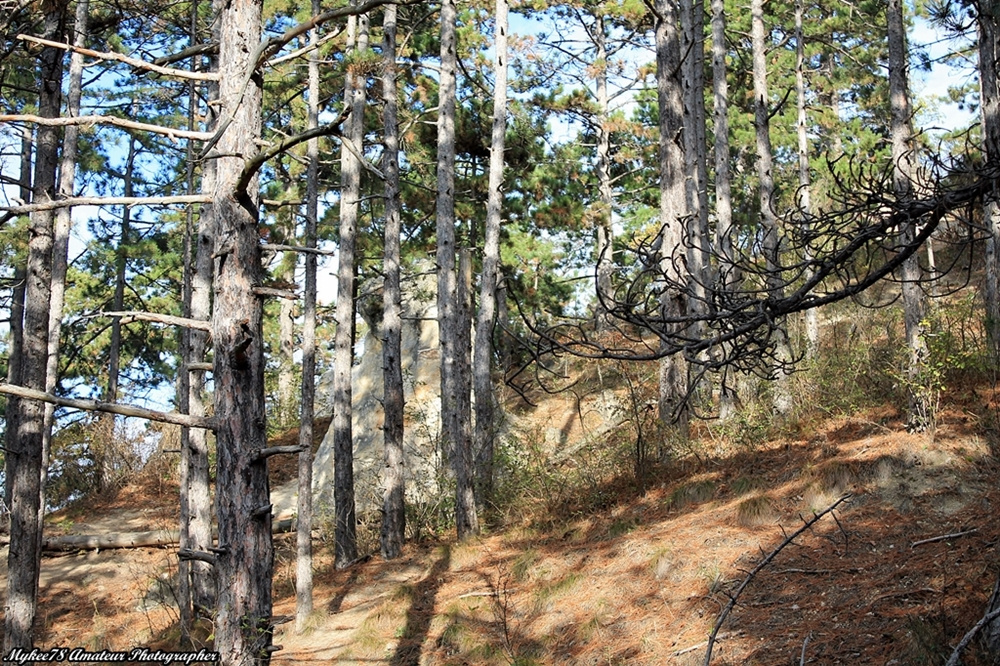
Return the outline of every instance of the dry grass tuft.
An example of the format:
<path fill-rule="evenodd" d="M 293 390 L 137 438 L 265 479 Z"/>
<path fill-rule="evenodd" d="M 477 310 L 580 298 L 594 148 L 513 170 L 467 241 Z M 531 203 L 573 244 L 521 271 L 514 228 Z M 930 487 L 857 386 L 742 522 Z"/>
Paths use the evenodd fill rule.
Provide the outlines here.
<path fill-rule="evenodd" d="M 736 521 L 738 525 L 745 527 L 753 527 L 772 523 L 777 518 L 776 503 L 774 499 L 765 493 L 743 499 L 736 507 Z"/>
<path fill-rule="evenodd" d="M 692 481 L 683 484 L 673 491 L 667 501 L 668 507 L 675 510 L 680 510 L 690 505 L 703 503 L 713 498 L 715 493 L 716 487 L 714 482 L 705 478 L 704 480 Z"/>

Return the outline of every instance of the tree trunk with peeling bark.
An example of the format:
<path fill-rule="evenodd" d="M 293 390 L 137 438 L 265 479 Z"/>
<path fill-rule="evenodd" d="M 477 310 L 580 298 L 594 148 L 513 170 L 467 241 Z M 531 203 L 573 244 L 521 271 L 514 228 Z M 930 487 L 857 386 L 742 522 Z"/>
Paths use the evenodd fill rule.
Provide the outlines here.
<path fill-rule="evenodd" d="M 180 548 L 198 552 L 207 552 L 212 545 L 212 510 L 207 430 L 182 428 L 181 435 Z M 187 235 L 185 266 L 186 270 L 184 308 L 185 316 L 205 321 L 210 320 L 214 242 L 211 204 L 205 204 L 200 209 L 196 226 L 193 209 L 188 208 Z M 208 615 L 214 610 L 216 583 L 214 570 L 207 562 L 196 560 L 182 560 L 179 564 L 182 636 L 189 632 L 194 617 L 200 614 Z M 204 362 L 208 332 L 185 328 L 182 337 L 182 376 L 179 385 L 180 396 L 178 402 L 186 413 L 196 416 L 205 416 L 205 375 L 203 370 L 191 369 L 192 365 Z M 201 177 L 201 191 L 207 193 L 214 191 L 215 175 L 215 161 L 207 160 L 203 167 Z M 189 130 L 194 130 L 198 99 L 197 82 L 191 80 L 189 91 Z M 196 148 L 188 142 L 188 193 L 193 195 L 195 188 L 194 158 Z M 191 41 L 197 41 L 197 1 L 191 5 Z M 211 83 L 206 86 L 206 97 L 213 100 L 218 98 L 218 84 Z"/>
<path fill-rule="evenodd" d="M 682 78 L 684 101 L 684 119 L 683 124 L 685 175 L 685 194 L 689 217 L 686 221 L 687 266 L 691 277 L 691 288 L 695 297 L 688 304 L 694 315 L 705 309 L 706 277 L 710 252 L 708 226 L 706 125 L 704 97 L 704 0 L 681 0 L 680 5 L 681 27 Z"/>
<path fill-rule="evenodd" d="M 613 298 L 612 274 L 614 269 L 613 258 L 614 234 L 612 224 L 614 201 L 612 184 L 611 161 L 610 101 L 608 87 L 608 66 L 607 39 L 604 15 L 595 14 L 590 36 L 595 48 L 596 90 L 597 116 L 595 125 L 597 157 L 596 167 L 598 180 L 599 207 L 596 228 L 597 253 L 596 274 L 596 286 L 598 294 L 598 304 L 596 313 L 596 325 L 598 332 L 611 329 L 606 310 L 601 303 Z M 494 122 L 496 118 L 496 103 L 494 109 Z M 497 141 L 495 133 L 492 141 Z"/>
<path fill-rule="evenodd" d="M 7 383 L 18 386 L 22 380 L 23 327 L 26 284 L 26 263 L 21 259 L 14 267 L 10 309 L 10 333 L 8 351 L 8 368 Z M 32 134 L 30 129 L 23 128 L 21 142 L 19 197 L 26 202 L 31 202 L 32 164 Z M 5 411 L 5 449 L 9 451 L 16 449 L 18 400 L 16 396 L 8 396 Z M 10 508 L 12 504 L 12 483 L 4 483 L 4 531 L 9 533 Z M 11 456 L 4 456 L 5 479 L 11 479 L 13 468 L 13 462 Z"/>
<path fill-rule="evenodd" d="M 734 236 L 731 185 L 728 109 L 729 105 L 726 56 L 727 52 L 725 0 L 711 0 L 713 115 L 714 125 L 715 209 L 716 217 L 715 244 L 717 279 L 721 288 L 734 286 L 740 280 L 735 268 Z M 727 383 L 727 375 L 722 373 L 719 394 L 719 413 L 722 420 L 728 419 L 735 413 L 737 400 L 736 389 Z"/>
<path fill-rule="evenodd" d="M 59 355 L 68 266 L 69 239 L 72 226 L 69 207 L 56 211 L 53 238 L 52 281 L 50 300 L 48 354 L 46 374 L 46 391 L 54 394 L 59 378 Z M 60 197 L 73 197 L 75 190 L 79 126 L 70 126 L 65 129 L 63 138 L 58 183 Z M 70 116 L 80 116 L 84 63 L 82 54 L 75 52 L 70 55 L 69 77 L 66 114 Z M 43 436 L 42 489 L 46 484 L 55 414 L 55 406 L 47 403 L 44 408 Z M 88 33 L 89 0 L 78 0 L 75 8 L 73 28 L 73 45 L 79 47 L 85 46 Z M 43 496 L 41 502 L 43 513 L 45 500 Z"/>
<path fill-rule="evenodd" d="M 298 484 L 296 542 L 296 632 L 304 631 L 313 609 L 312 543 L 311 534 L 313 519 L 312 497 L 313 433 L 316 361 L 316 339 L 317 257 L 314 252 L 306 252 L 304 258 L 305 268 L 303 302 L 301 401 L 300 408 L 299 445 L 302 450 L 298 457 Z M 318 137 L 307 142 L 307 187 L 304 244 L 307 249 L 315 249 L 317 244 L 319 144 Z M 308 71 L 308 129 L 318 127 L 320 85 L 319 74 L 318 29 L 314 28 L 309 31 L 309 44 L 314 48 L 309 56 Z M 321 11 L 319 0 L 312 0 L 311 6 L 314 16 Z"/>
<path fill-rule="evenodd" d="M 795 69 L 797 113 L 798 167 L 798 205 L 802 219 L 803 230 L 807 232 L 811 213 L 811 179 L 809 163 L 808 119 L 806 111 L 805 82 L 805 54 L 803 21 L 804 9 L 802 0 L 797 0 L 794 13 L 796 48 L 796 62 Z M 812 308 L 804 313 L 806 334 L 807 356 L 813 357 L 818 349 L 819 337 L 818 309 Z M 808 249 L 804 260 L 809 263 L 813 258 Z M 810 271 L 804 276 L 807 280 L 812 276 Z"/>

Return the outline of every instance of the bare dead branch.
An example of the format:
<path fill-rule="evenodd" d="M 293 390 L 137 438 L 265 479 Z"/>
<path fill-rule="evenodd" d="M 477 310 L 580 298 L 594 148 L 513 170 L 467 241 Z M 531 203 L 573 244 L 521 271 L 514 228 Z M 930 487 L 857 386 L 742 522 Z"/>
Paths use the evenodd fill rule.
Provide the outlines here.
<path fill-rule="evenodd" d="M 995 619 L 1000 618 L 1000 607 L 986 614 L 964 636 L 955 647 L 945 666 L 958 666 L 962 652 L 982 629 Z"/>
<path fill-rule="evenodd" d="M 198 561 L 205 562 L 213 566 L 215 566 L 217 562 L 217 556 L 212 553 L 194 550 L 186 548 L 178 549 L 178 558 L 183 561 Z"/>
<path fill-rule="evenodd" d="M 332 256 L 336 254 L 335 251 L 289 245 L 281 244 L 262 244 L 261 249 L 278 252 L 293 252 L 328 256 Z"/>
<path fill-rule="evenodd" d="M 826 515 L 832 512 L 842 503 L 848 500 L 853 495 L 845 494 L 824 510 L 818 513 L 814 513 L 813 517 L 804 522 L 803 526 L 788 536 L 775 548 L 768 553 L 750 572 L 735 591 L 730 596 L 730 600 L 720 613 L 709 636 L 707 643 L 708 647 L 703 664 L 709 666 L 715 641 L 722 625 L 735 606 L 738 599 L 759 572 L 765 568 L 782 550 Z"/>
<path fill-rule="evenodd" d="M 31 114 L 2 114 L 0 118 L 0 122 L 21 122 L 47 126 L 57 126 L 84 125 L 88 126 L 99 125 L 107 125 L 164 135 L 176 144 L 177 138 L 205 141 L 213 137 L 213 133 L 174 128 L 128 120 L 114 116 L 96 115 L 69 117 L 47 118 Z"/>
<path fill-rule="evenodd" d="M 154 59 L 153 64 L 163 66 L 192 57 L 217 53 L 219 46 L 219 42 L 209 42 L 207 43 L 194 45 L 172 54 Z"/>
<path fill-rule="evenodd" d="M 281 446 L 269 447 L 255 451 L 251 456 L 251 460 L 255 462 L 275 455 L 286 454 L 296 454 L 301 453 L 304 449 L 304 447 L 297 445 L 290 445 L 286 446 Z"/>
<path fill-rule="evenodd" d="M 314 138 L 335 135 L 340 135 L 340 127 L 349 114 L 349 110 L 345 109 L 337 120 L 330 124 L 308 130 L 299 134 L 285 139 L 264 151 L 260 152 L 246 163 L 235 188 L 237 196 L 246 192 L 251 181 L 259 169 L 269 160 L 288 151 L 294 146 Z"/>
<path fill-rule="evenodd" d="M 214 429 L 215 425 L 212 418 L 187 415 L 174 412 L 164 412 L 126 405 L 107 403 L 99 401 L 62 398 L 44 392 L 0 382 L 0 394 L 12 395 L 85 411 L 99 411 L 189 427 L 203 428 L 209 430 Z"/>
<path fill-rule="evenodd" d="M 153 531 L 117 533 L 98 535 L 71 535 L 47 537 L 43 541 L 43 549 L 50 551 L 116 549 L 121 549 L 162 546 L 177 543 L 179 538 L 179 532 L 175 530 L 155 530 Z"/>
<path fill-rule="evenodd" d="M 943 225 L 964 230 L 963 245 L 984 237 L 982 229 L 976 226 L 975 208 L 993 193 L 1000 165 L 937 164 L 930 170 L 937 175 L 933 182 L 921 183 L 922 198 L 898 199 L 891 183 L 892 165 L 830 163 L 829 174 L 837 184 L 829 210 L 809 217 L 808 224 L 803 224 L 801 210 L 788 210 L 777 266 L 761 259 L 760 240 L 750 228 L 734 241 L 734 256 L 712 255 L 712 272 L 697 284 L 687 268 L 688 240 L 673 248 L 660 248 L 661 233 L 637 239 L 626 252 L 633 258 L 616 275 L 611 293 L 596 293 L 611 330 L 596 332 L 592 317 L 571 318 L 525 312 L 512 290 L 521 319 L 535 340 L 532 364 L 547 356 L 570 354 L 582 358 L 636 361 L 652 361 L 680 353 L 692 367 L 748 373 L 769 379 L 793 370 L 798 358 L 787 359 L 776 353 L 788 315 L 860 295 L 882 280 L 898 280 L 897 269 Z M 677 299 L 689 305 L 669 317 L 662 306 L 666 298 Z M 897 229 L 914 223 L 919 230 L 912 240 L 902 241 Z"/>
<path fill-rule="evenodd" d="M 280 57 L 268 61 L 266 65 L 273 67 L 277 65 L 303 56 L 318 48 L 327 42 L 339 36 L 340 31 L 329 33 L 314 43 L 307 44 L 307 45 Z"/>
<path fill-rule="evenodd" d="M 150 312 L 134 311 L 106 311 L 92 316 L 120 317 L 122 325 L 134 321 L 147 321 L 211 332 L 212 328 L 210 321 L 182 317 Z"/>
<path fill-rule="evenodd" d="M 703 641 L 699 643 L 673 652 L 673 656 L 681 656 L 699 649 L 707 645 L 707 641 Z M 744 633 L 741 629 L 733 632 L 721 632 L 717 635 L 716 640 L 720 641 L 735 637 L 741 636 Z"/>
<path fill-rule="evenodd" d="M 68 51 L 80 53 L 101 60 L 112 60 L 124 63 L 136 68 L 155 72 L 163 75 L 192 80 L 205 81 L 218 81 L 220 76 L 216 73 L 207 73 L 182 70 L 166 67 L 139 59 L 112 52 L 101 52 L 64 43 L 52 41 L 28 35 L 20 34 L 16 38 L 45 46 L 64 49 Z"/>
<path fill-rule="evenodd" d="M 211 202 L 211 196 L 203 194 L 185 195 L 154 197 L 74 197 L 33 204 L 5 207 L 0 205 L 0 211 L 10 212 L 19 215 L 40 211 L 53 210 L 69 207 L 90 205 L 97 206 L 113 206 L 118 205 L 133 206 L 137 205 L 154 206 L 185 205 Z"/>
<path fill-rule="evenodd" d="M 258 286 L 251 289 L 253 293 L 259 296 L 282 298 L 288 300 L 298 300 L 298 295 L 293 291 L 269 287 Z"/>

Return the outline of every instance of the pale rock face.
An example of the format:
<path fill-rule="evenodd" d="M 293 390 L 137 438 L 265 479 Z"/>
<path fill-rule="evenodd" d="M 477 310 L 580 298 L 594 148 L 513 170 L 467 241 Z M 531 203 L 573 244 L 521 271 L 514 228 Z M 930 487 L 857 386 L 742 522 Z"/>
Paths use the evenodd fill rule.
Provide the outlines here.
<path fill-rule="evenodd" d="M 436 297 L 436 278 L 432 264 L 426 262 L 416 268 L 419 272 L 405 276 L 402 285 L 402 368 L 404 383 L 405 415 L 404 448 L 406 459 L 407 501 L 421 501 L 436 492 L 440 459 L 440 377 Z M 354 447 L 355 493 L 358 511 L 374 510 L 381 506 L 382 492 L 380 477 L 383 464 L 383 376 L 382 345 L 376 333 L 382 298 L 380 286 L 369 290 L 363 288 L 358 308 L 370 327 L 360 345 L 362 351 L 353 369 L 353 407 L 352 420 Z M 333 431 L 327 433 L 316 454 L 313 467 L 313 505 L 316 518 L 333 513 Z M 296 508 L 296 481 L 273 491 L 274 514 L 279 519 L 294 515 Z M 331 414 L 332 371 L 323 376 L 318 383 L 316 416 Z"/>

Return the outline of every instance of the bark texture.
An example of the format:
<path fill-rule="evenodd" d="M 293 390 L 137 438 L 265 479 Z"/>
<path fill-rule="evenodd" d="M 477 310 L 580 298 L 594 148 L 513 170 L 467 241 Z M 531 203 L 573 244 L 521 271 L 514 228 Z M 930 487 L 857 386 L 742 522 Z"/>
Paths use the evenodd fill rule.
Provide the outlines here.
<path fill-rule="evenodd" d="M 317 254 L 306 251 L 304 259 L 305 267 L 303 303 L 301 397 L 299 435 L 298 480 L 296 550 L 296 631 L 303 632 L 313 609 L 312 542 L 311 535 L 313 516 L 312 500 L 313 428 L 315 393 L 316 350 Z M 307 180 L 305 234 L 304 242 L 306 249 L 315 249 L 317 244 L 319 144 L 318 137 L 307 142 Z M 314 28 L 309 32 L 309 44 L 314 48 L 310 54 L 308 68 L 308 130 L 318 126 L 320 86 L 319 75 L 318 29 Z M 312 0 L 312 14 L 320 13 L 319 0 Z"/>
<path fill-rule="evenodd" d="M 759 188 L 759 212 L 763 238 L 762 247 L 767 269 L 767 288 L 771 297 L 780 298 L 783 292 L 783 282 L 780 270 L 780 253 L 777 215 L 775 208 L 775 187 L 773 171 L 773 155 L 770 134 L 770 111 L 767 66 L 766 26 L 764 12 L 764 0 L 751 0 L 751 38 L 753 67 L 754 117 Z M 773 409 L 777 415 L 787 415 L 792 408 L 787 376 L 779 367 L 773 389 Z M 775 347 L 774 355 L 781 364 L 792 359 L 784 321 L 776 322 L 772 333 Z"/>
<path fill-rule="evenodd" d="M 404 429 L 404 401 L 402 369 L 400 244 L 401 224 L 399 189 L 399 155 L 396 47 L 397 7 L 393 4 L 385 7 L 383 23 L 383 72 L 382 79 L 383 101 L 384 148 L 382 168 L 385 179 L 384 275 L 382 332 L 383 340 L 384 423 L 383 518 L 380 543 L 382 558 L 393 559 L 401 555 L 405 532 L 405 465 L 403 445 Z"/>
<path fill-rule="evenodd" d="M 335 563 L 338 568 L 346 566 L 357 558 L 356 528 L 356 512 L 354 491 L 351 370 L 353 362 L 355 302 L 355 246 L 360 194 L 361 163 L 365 93 L 365 77 L 349 65 L 345 85 L 345 99 L 351 110 L 346 124 L 341 153 L 342 185 L 340 207 L 339 257 L 334 366 L 334 415 L 332 425 L 334 436 Z M 351 17 L 348 23 L 348 49 L 360 52 L 367 48 L 368 20 L 365 16 Z"/>
<path fill-rule="evenodd" d="M 795 7 L 795 18 L 796 60 L 795 72 L 797 109 L 798 173 L 798 205 L 802 219 L 801 223 L 804 228 L 804 232 L 808 232 L 809 220 L 811 213 L 811 179 L 809 163 L 808 119 L 806 109 L 805 60 L 805 51 L 803 21 L 804 9 L 802 0 L 797 0 Z M 818 309 L 813 308 L 806 311 L 805 320 L 807 355 L 811 357 L 815 354 L 819 341 Z M 809 263 L 813 258 L 807 249 L 805 260 Z M 813 274 L 809 270 L 804 277 L 808 280 Z"/>
<path fill-rule="evenodd" d="M 726 36 L 726 17 L 724 0 L 711 0 L 713 131 L 714 136 L 715 200 L 716 227 L 715 232 L 715 251 L 717 258 L 717 279 L 720 287 L 725 288 L 736 285 L 740 276 L 735 268 L 734 237 L 731 185 L 728 110 L 729 102 L 726 55 L 727 51 Z M 724 420 L 732 416 L 736 409 L 737 396 L 734 387 L 728 385 L 726 374 L 722 374 L 719 395 L 719 417 Z"/>
<path fill-rule="evenodd" d="M 479 506 L 483 506 L 490 500 L 493 490 L 494 435 L 497 427 L 496 406 L 491 370 L 494 353 L 493 336 L 496 318 L 497 290 L 499 274 L 500 228 L 502 221 L 504 158 L 507 106 L 507 58 L 508 8 L 507 0 L 497 0 L 495 6 L 494 81 L 493 113 L 487 206 L 480 289 L 479 308 L 476 321 L 473 376 L 475 400 L 475 436 L 474 445 Z M 606 233 L 601 255 L 609 267 L 611 262 L 610 247 L 610 234 Z M 598 263 L 598 289 L 602 289 L 602 262 Z M 610 195 L 610 170 L 608 170 L 607 191 Z M 605 286 L 610 289 L 610 271 Z M 605 74 L 605 104 L 607 99 Z M 602 199 L 605 185 L 602 179 Z"/>
<path fill-rule="evenodd" d="M 4 644 L 4 654 L 15 648 L 29 649 L 33 644 L 32 627 L 36 614 L 42 531 L 43 404 L 35 400 L 21 399 L 16 401 L 16 436 L 8 452 L 8 482 L 11 487 L 11 518 Z M 21 384 L 27 388 L 44 391 L 46 383 L 54 216 L 53 211 L 40 211 L 31 215 L 24 303 Z M 39 127 L 36 137 L 32 201 L 45 202 L 55 198 L 60 135 L 55 127 Z M 46 46 L 40 54 L 38 76 L 38 98 L 39 116 L 54 118 L 60 115 L 63 50 Z M 66 3 L 59 1 L 43 2 L 45 38 L 58 40 L 65 30 Z"/>
<path fill-rule="evenodd" d="M 998 59 L 1000 55 L 1000 7 L 991 2 L 980 2 L 978 22 L 979 38 L 979 59 L 981 98 L 981 117 L 983 145 L 986 160 L 995 170 L 1000 162 L 1000 90 L 998 86 Z M 1000 359 L 1000 206 L 997 201 L 998 191 L 994 191 L 993 196 L 984 203 L 984 220 L 987 226 L 985 299 L 986 303 L 986 327 L 991 351 L 996 359 Z M 1000 648 L 1000 635 L 995 642 Z"/>
<path fill-rule="evenodd" d="M 445 458 L 450 460 L 456 483 L 456 528 L 460 539 L 478 532 L 478 519 L 473 492 L 469 397 L 463 394 L 466 387 L 461 370 L 460 355 L 467 355 L 470 350 L 460 348 L 463 307 L 461 303 L 456 269 L 455 168 L 455 141 L 457 8 L 454 0 L 443 0 L 441 9 L 439 103 L 436 222 L 437 234 L 438 291 L 437 295 L 441 358 L 441 404 Z"/>
<path fill-rule="evenodd" d="M 217 4 L 220 24 L 219 70 L 220 76 L 220 115 L 231 122 L 219 140 L 213 210 L 215 230 L 215 270 L 213 327 L 216 436 L 218 452 L 217 495 L 219 542 L 216 564 L 220 585 L 217 607 L 215 648 L 223 665 L 269 664 L 273 629 L 271 625 L 273 552 L 266 458 L 255 457 L 255 452 L 266 447 L 266 423 L 261 299 L 252 292 L 263 279 L 258 230 L 258 192 L 255 178 L 244 193 L 235 189 L 246 160 L 254 157 L 261 130 L 261 80 L 250 57 L 260 41 L 262 0 L 233 0 Z"/>
<path fill-rule="evenodd" d="M 683 282 L 684 242 L 684 225 L 690 214 L 687 203 L 683 135 L 684 111 L 680 23 L 676 3 L 669 0 L 656 0 L 655 32 L 657 92 L 659 107 L 660 236 L 659 240 L 661 269 L 676 283 Z M 679 353 L 665 358 L 660 362 L 659 379 L 659 412 L 661 420 L 667 424 L 676 423 L 680 438 L 687 438 L 688 414 L 685 402 L 687 390 L 687 363 Z M 687 311 L 686 296 L 679 291 L 669 290 L 664 293 L 660 303 L 665 318 L 681 318 Z"/>
<path fill-rule="evenodd" d="M 898 200 L 905 201 L 913 197 L 913 154 L 910 104 L 908 83 L 906 42 L 902 0 L 889 0 L 887 8 L 890 100 L 891 121 L 890 130 L 892 150 L 894 191 Z M 909 351 L 908 380 L 909 406 L 908 429 L 921 431 L 929 425 L 930 405 L 923 384 L 923 371 L 927 355 L 924 325 L 924 296 L 919 284 L 921 273 L 917 252 L 904 261 L 900 274 L 907 345 Z M 903 225 L 900 231 L 900 243 L 910 244 L 917 233 L 918 220 L 912 220 Z"/>
<path fill-rule="evenodd" d="M 599 331 L 610 328 L 602 301 L 613 298 L 612 276 L 613 272 L 613 249 L 614 236 L 612 222 L 614 204 L 611 165 L 610 101 L 608 87 L 608 57 L 605 18 L 598 13 L 589 32 L 595 47 L 596 91 L 597 115 L 595 126 L 597 137 L 597 161 L 596 165 L 598 180 L 599 206 L 596 230 L 597 261 L 596 266 L 596 284 L 598 296 L 596 324 Z M 496 121 L 496 103 L 497 87 L 494 91 L 494 124 Z M 496 123 L 492 140 L 496 141 Z M 506 93 L 506 73 L 504 73 L 504 87 Z M 506 45 L 506 33 L 502 36 Z M 491 177 L 493 162 L 491 153 Z M 497 79 L 496 86 L 501 84 Z"/>

